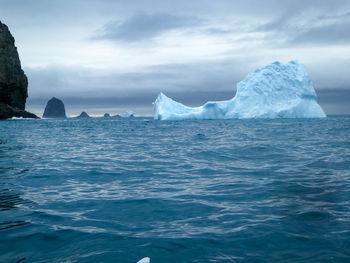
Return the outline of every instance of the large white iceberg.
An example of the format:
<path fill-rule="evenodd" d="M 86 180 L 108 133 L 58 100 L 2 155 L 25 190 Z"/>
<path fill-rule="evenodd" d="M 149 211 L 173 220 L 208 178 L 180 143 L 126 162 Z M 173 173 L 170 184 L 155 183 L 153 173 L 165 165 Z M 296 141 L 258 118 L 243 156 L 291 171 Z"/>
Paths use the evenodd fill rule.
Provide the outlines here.
<path fill-rule="evenodd" d="M 237 84 L 237 91 L 235 97 L 226 101 L 208 102 L 202 106 L 192 108 L 177 102 L 160 93 L 154 103 L 154 107 L 155 113 L 154 118 L 160 120 L 210 119 L 277 118 L 322 118 L 327 116 L 317 101 L 317 96 L 305 66 L 295 61 L 291 61 L 285 64 L 277 62 L 256 70 L 242 81 Z"/>

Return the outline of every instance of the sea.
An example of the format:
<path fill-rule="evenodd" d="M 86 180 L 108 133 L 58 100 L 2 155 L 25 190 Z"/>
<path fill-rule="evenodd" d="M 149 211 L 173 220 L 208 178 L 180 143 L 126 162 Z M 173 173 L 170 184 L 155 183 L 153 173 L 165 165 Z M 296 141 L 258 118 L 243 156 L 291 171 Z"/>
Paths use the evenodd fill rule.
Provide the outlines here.
<path fill-rule="evenodd" d="M 82 262 L 135 263 L 145 257 L 150 257 L 151 263 L 194 262 L 285 262 L 350 262 L 350 116 L 330 116 L 323 119 L 227 120 L 177 121 L 158 121 L 148 118 L 116 119 L 112 118 L 15 120 L 0 121 L 0 263 Z"/>

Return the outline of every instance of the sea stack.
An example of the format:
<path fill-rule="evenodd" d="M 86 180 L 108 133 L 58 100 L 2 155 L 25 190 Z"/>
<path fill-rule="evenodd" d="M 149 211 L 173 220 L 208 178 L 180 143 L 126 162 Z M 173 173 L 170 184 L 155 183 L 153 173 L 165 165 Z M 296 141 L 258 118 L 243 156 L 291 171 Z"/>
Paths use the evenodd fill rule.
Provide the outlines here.
<path fill-rule="evenodd" d="M 77 118 L 90 118 L 90 117 L 87 113 L 83 111 Z"/>
<path fill-rule="evenodd" d="M 43 118 L 66 118 L 66 115 L 64 103 L 60 100 L 54 97 L 48 101 L 44 111 Z"/>
<path fill-rule="evenodd" d="M 5 119 L 14 117 L 33 118 L 39 118 L 35 115 L 26 111 L 25 110 L 25 105 L 28 94 L 27 87 L 28 89 L 28 81 L 26 75 L 22 69 L 14 38 L 6 25 L 0 22 L 0 119 Z"/>

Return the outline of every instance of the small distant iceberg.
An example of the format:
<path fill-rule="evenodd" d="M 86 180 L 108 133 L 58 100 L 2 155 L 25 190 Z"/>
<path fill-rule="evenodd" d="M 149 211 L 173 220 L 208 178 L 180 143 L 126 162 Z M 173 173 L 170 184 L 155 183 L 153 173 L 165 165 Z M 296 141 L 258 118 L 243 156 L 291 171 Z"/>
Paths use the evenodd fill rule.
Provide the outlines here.
<path fill-rule="evenodd" d="M 120 117 L 125 118 L 130 118 L 134 117 L 134 112 L 132 110 L 128 110 L 126 111 L 120 115 Z"/>
<path fill-rule="evenodd" d="M 237 91 L 235 97 L 230 100 L 209 102 L 199 107 L 189 107 L 175 101 L 160 93 L 154 103 L 154 119 L 161 120 L 185 120 L 190 119 L 194 120 L 209 119 L 237 119 L 260 118 L 323 118 L 327 116 L 317 101 L 317 96 L 305 66 L 295 61 L 291 61 L 285 64 L 278 62 L 272 64 L 258 69 L 253 73 L 249 75 L 242 81 L 237 84 Z"/>

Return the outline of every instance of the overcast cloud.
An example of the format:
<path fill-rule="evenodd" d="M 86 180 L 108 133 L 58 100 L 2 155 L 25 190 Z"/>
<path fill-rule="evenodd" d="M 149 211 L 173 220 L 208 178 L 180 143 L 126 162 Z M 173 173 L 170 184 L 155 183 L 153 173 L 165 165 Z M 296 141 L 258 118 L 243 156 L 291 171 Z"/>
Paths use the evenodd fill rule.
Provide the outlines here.
<path fill-rule="evenodd" d="M 350 113 L 350 76 L 347 71 L 350 65 L 350 1 L 312 0 L 287 0 L 283 1 L 271 0 L 262 1 L 258 0 L 234 1 L 229 0 L 177 1 L 146 0 L 132 1 L 98 0 L 0 0 L 0 20 L 8 25 L 15 38 L 22 64 L 29 78 L 29 92 L 28 109 L 41 114 L 47 100 L 53 96 L 65 99 L 69 114 L 76 114 L 82 110 L 94 111 L 134 109 L 138 114 L 152 114 L 152 100 L 162 91 L 190 105 L 198 105 L 208 100 L 229 99 L 234 95 L 237 83 L 256 68 L 277 61 L 297 60 L 307 66 L 322 105 L 328 114 Z"/>
<path fill-rule="evenodd" d="M 142 41 L 148 40 L 160 35 L 165 32 L 178 29 L 182 29 L 188 27 L 192 27 L 200 23 L 199 19 L 194 17 L 176 16 L 164 13 L 147 14 L 142 12 L 131 16 L 127 18 L 123 21 L 113 21 L 109 22 L 101 29 L 99 34 L 94 39 L 107 39 L 117 41 L 123 41 L 127 42 Z"/>

